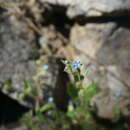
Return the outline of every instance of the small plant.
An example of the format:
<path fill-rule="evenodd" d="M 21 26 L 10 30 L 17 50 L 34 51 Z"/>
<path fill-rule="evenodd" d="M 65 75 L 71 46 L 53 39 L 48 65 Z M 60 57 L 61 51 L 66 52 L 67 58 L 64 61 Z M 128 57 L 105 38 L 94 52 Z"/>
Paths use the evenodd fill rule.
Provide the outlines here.
<path fill-rule="evenodd" d="M 32 110 L 28 113 L 22 118 L 22 122 L 28 127 L 28 130 L 41 130 L 44 125 L 46 125 L 46 126 L 45 130 L 70 130 L 74 128 L 82 130 L 87 130 L 85 129 L 94 130 L 101 130 L 105 129 L 95 123 L 93 115 L 91 111 L 90 101 L 93 96 L 100 91 L 100 90 L 96 83 L 92 82 L 92 83 L 87 85 L 83 83 L 84 78 L 87 74 L 88 72 L 88 68 L 85 68 L 83 64 L 78 60 L 74 60 L 76 61 L 61 61 L 65 64 L 65 68 L 64 71 L 68 73 L 71 77 L 72 81 L 68 83 L 68 87 L 67 90 L 68 94 L 70 97 L 70 99 L 68 103 L 68 109 L 66 112 L 62 112 L 56 108 L 56 107 L 53 101 L 53 97 L 49 97 L 48 99 L 48 103 L 44 104 L 36 109 L 35 110 L 35 115 L 33 115 L 33 111 Z M 26 88 L 25 86 L 26 93 L 28 92 L 36 96 L 35 89 L 30 89 L 30 85 L 26 82 L 25 83 Z M 35 83 L 38 79 L 39 82 L 39 78 L 42 73 L 43 75 L 42 71 L 37 71 L 39 72 L 35 77 Z M 50 121 L 46 121 L 49 114 L 49 116 L 50 116 L 48 120 Z M 44 69 L 48 69 L 48 66 L 45 67 Z M 27 121 L 29 120 L 30 122 Z"/>
<path fill-rule="evenodd" d="M 62 62 L 66 65 L 65 70 L 68 73 L 72 76 L 73 81 L 70 83 L 68 83 L 68 93 L 71 98 L 71 103 L 69 103 L 67 114 L 67 116 L 71 118 L 73 124 L 78 125 L 82 128 L 80 129 L 86 129 L 83 127 L 87 127 L 91 126 L 91 130 L 93 126 L 93 129 L 99 127 L 100 129 L 100 126 L 99 126 L 94 122 L 93 115 L 91 111 L 90 100 L 91 102 L 92 97 L 100 91 L 100 90 L 97 84 L 93 82 L 87 85 L 88 84 L 83 84 L 83 81 L 88 72 L 88 68 L 85 68 L 83 64 L 78 60 L 74 61 L 64 61 Z"/>

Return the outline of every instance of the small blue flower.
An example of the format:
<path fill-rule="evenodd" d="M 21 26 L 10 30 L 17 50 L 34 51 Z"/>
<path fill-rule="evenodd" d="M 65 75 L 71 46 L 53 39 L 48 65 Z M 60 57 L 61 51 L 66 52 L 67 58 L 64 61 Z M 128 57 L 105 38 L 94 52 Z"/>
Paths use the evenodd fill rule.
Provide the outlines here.
<path fill-rule="evenodd" d="M 118 97 L 121 96 L 121 92 L 120 91 L 116 91 L 115 93 L 114 91 L 114 96 Z"/>
<path fill-rule="evenodd" d="M 44 65 L 43 64 L 42 69 L 46 70 L 50 67 L 48 65 Z"/>
<path fill-rule="evenodd" d="M 73 105 L 73 101 L 71 100 L 69 100 L 68 103 L 68 105 Z"/>
<path fill-rule="evenodd" d="M 76 60 L 72 62 L 72 67 L 76 69 L 80 68 L 81 66 L 80 60 Z"/>
<path fill-rule="evenodd" d="M 38 36 L 38 41 L 44 41 L 45 40 L 43 36 L 39 37 Z"/>
<path fill-rule="evenodd" d="M 53 102 L 54 101 L 53 97 L 49 97 L 48 100 L 48 102 Z"/>
<path fill-rule="evenodd" d="M 42 44 L 44 43 L 45 39 L 45 38 L 41 36 L 41 37 L 38 38 L 39 43 Z"/>

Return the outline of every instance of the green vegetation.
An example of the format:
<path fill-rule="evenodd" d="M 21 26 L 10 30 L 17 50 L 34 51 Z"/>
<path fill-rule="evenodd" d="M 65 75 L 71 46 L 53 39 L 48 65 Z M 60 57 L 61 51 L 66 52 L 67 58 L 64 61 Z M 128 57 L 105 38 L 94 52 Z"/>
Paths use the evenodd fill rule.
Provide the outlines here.
<path fill-rule="evenodd" d="M 55 106 L 53 97 L 48 98 L 48 103 L 38 107 L 37 109 L 35 108 L 26 113 L 21 120 L 21 122 L 25 124 L 27 126 L 28 130 L 75 130 L 106 130 L 105 126 L 100 125 L 95 121 L 90 103 L 92 97 L 100 91 L 100 89 L 97 84 L 93 82 L 89 84 L 84 84 L 83 82 L 84 78 L 88 72 L 88 68 L 85 68 L 83 64 L 78 60 L 74 61 L 61 61 L 65 64 L 65 68 L 64 71 L 68 73 L 71 76 L 72 80 L 68 85 L 67 91 L 69 96 L 70 96 L 70 100 L 68 102 L 68 107 L 66 112 L 61 111 Z M 37 91 L 35 91 L 33 85 L 31 86 L 26 80 L 25 83 L 25 91 L 22 95 L 30 93 L 29 94 L 35 97 L 37 93 L 33 93 Z M 129 127 L 128 123 L 123 126 L 119 126 L 113 127 L 113 130 L 124 130 L 124 128 L 128 128 Z M 119 107 L 115 106 L 113 110 L 115 114 L 120 116 L 121 112 Z M 39 77 L 39 73 L 43 74 L 46 69 L 46 72 L 48 68 L 47 66 L 42 70 L 44 71 L 40 70 L 35 78 L 37 81 Z M 20 96 L 23 97 L 25 96 Z"/>

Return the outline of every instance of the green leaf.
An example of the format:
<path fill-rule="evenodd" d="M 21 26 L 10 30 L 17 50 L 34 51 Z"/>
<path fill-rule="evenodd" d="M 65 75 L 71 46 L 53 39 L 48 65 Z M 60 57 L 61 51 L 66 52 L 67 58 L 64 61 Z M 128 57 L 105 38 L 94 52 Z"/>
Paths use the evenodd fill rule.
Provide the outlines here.
<path fill-rule="evenodd" d="M 80 75 L 80 80 L 84 80 L 84 75 Z"/>
<path fill-rule="evenodd" d="M 27 93 L 31 93 L 32 91 L 32 87 L 30 83 L 26 80 L 24 80 L 24 88 L 26 92 Z"/>
<path fill-rule="evenodd" d="M 53 107 L 53 104 L 52 103 L 48 103 L 44 105 L 38 109 L 38 113 L 39 111 L 41 113 L 46 111 Z"/>
<path fill-rule="evenodd" d="M 87 112 L 85 115 L 85 119 L 88 120 L 93 120 L 93 114 L 92 116 L 91 112 Z"/>
<path fill-rule="evenodd" d="M 74 76 L 75 82 L 81 81 L 80 80 L 80 75 L 76 74 Z"/>
<path fill-rule="evenodd" d="M 113 110 L 114 115 L 119 117 L 121 114 L 121 110 L 119 106 L 118 105 L 114 105 Z"/>
<path fill-rule="evenodd" d="M 67 114 L 67 116 L 72 118 L 75 117 L 76 113 L 75 111 L 68 111 Z"/>
<path fill-rule="evenodd" d="M 24 93 L 20 93 L 18 96 L 19 99 L 24 99 L 25 95 Z"/>
<path fill-rule="evenodd" d="M 67 89 L 67 91 L 70 97 L 74 98 L 78 97 L 78 90 L 79 92 L 78 88 L 76 88 L 75 84 L 71 83 L 69 83 Z"/>
<path fill-rule="evenodd" d="M 4 83 L 4 87 L 5 89 L 9 89 L 11 86 L 9 81 L 5 81 Z"/>
<path fill-rule="evenodd" d="M 24 80 L 24 89 L 26 89 L 30 87 L 30 85 L 27 80 Z"/>
<path fill-rule="evenodd" d="M 100 89 L 97 85 L 97 84 L 93 82 L 87 86 L 84 93 L 84 97 L 86 101 L 90 101 L 92 97 L 100 91 Z"/>

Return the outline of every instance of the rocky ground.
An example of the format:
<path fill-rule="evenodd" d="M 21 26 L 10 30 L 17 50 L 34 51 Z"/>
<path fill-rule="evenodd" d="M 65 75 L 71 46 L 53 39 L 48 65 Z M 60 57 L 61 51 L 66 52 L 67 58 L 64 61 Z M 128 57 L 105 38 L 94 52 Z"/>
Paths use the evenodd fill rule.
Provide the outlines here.
<path fill-rule="evenodd" d="M 112 120 L 116 120 L 112 112 L 112 105 L 118 104 L 121 108 L 124 117 L 128 117 L 130 113 L 127 106 L 130 104 L 129 97 L 130 99 L 130 62 L 129 58 L 130 54 L 130 20 L 130 0 L 121 0 L 71 0 L 31 0 L 25 1 L 15 0 L 0 0 L 0 76 L 0 86 L 1 92 L 0 96 L 1 98 L 3 93 L 10 97 L 10 100 L 15 99 L 16 100 L 25 107 L 31 107 L 32 103 L 28 100 L 23 101 L 16 96 L 23 90 L 24 79 L 32 81 L 31 77 L 34 75 L 36 67 L 33 62 L 40 59 L 41 64 L 48 64 L 51 69 L 47 75 L 51 81 L 46 82 L 50 89 L 46 90 L 42 89 L 43 93 L 49 92 L 51 96 L 52 91 L 54 91 L 57 98 L 57 104 L 60 102 L 66 102 L 67 96 L 65 101 L 59 101 L 59 96 L 65 97 L 64 93 L 56 94 L 66 89 L 66 85 L 60 85 L 68 79 L 63 72 L 63 68 L 59 59 L 65 58 L 66 59 L 79 59 L 85 63 L 85 65 L 89 67 L 91 71 L 85 81 L 88 82 L 93 80 L 101 86 L 102 92 L 95 96 L 92 101 L 92 104 L 97 107 L 97 113 L 100 118 Z M 11 90 L 3 88 L 2 84 L 7 81 L 13 86 Z M 24 130 L 24 128 L 20 126 L 19 130 Z M 4 103 L 0 102 L 0 107 Z M 13 100 L 8 102 L 13 102 Z"/>

